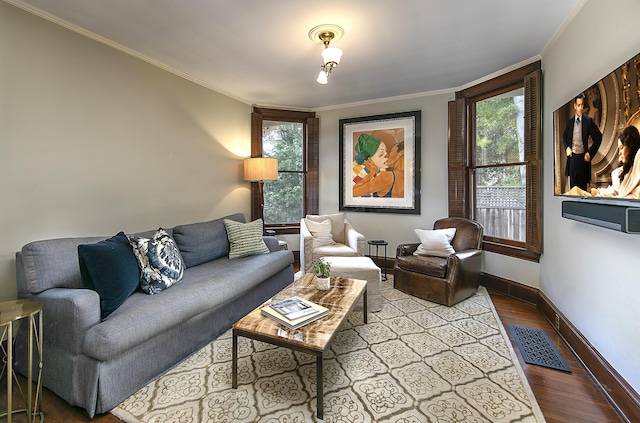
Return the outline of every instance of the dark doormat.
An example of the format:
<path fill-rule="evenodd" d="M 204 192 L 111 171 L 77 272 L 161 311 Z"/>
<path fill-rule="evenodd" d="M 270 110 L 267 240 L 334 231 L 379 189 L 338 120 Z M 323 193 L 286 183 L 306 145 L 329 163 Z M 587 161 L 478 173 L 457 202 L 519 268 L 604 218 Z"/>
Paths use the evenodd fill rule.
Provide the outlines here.
<path fill-rule="evenodd" d="M 509 325 L 512 333 L 517 343 L 524 360 L 528 363 L 551 368 L 567 372 L 571 372 L 571 370 L 543 330 L 514 325 Z"/>

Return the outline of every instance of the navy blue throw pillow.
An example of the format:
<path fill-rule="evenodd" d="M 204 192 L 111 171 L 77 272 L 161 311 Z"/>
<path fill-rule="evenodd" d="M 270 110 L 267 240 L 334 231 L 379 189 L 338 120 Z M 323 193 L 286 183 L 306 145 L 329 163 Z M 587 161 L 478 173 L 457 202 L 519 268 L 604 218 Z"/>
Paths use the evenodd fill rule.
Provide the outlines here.
<path fill-rule="evenodd" d="M 100 295 L 101 316 L 103 320 L 120 306 L 139 286 L 140 278 L 140 270 L 128 238 L 122 231 L 116 235 L 99 243 L 78 245 L 78 250 L 80 270 L 83 282 L 85 286 L 96 291 Z"/>

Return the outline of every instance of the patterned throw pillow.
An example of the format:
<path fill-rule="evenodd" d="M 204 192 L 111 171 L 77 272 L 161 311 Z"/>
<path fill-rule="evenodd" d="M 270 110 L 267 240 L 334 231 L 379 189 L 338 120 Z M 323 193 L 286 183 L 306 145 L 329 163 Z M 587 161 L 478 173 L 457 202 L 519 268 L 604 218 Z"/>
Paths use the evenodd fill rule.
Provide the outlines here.
<path fill-rule="evenodd" d="M 174 241 L 164 229 L 160 228 L 151 239 L 134 236 L 130 236 L 130 242 L 141 270 L 141 289 L 148 294 L 155 294 L 171 286 L 182 278 L 185 266 L 182 257 L 178 248 Z"/>
<path fill-rule="evenodd" d="M 232 259 L 261 254 L 269 253 L 270 251 L 262 239 L 263 229 L 263 222 L 261 218 L 248 223 L 242 223 L 224 218 L 224 223 L 227 231 L 227 235 L 230 243 L 230 247 L 229 258 Z"/>

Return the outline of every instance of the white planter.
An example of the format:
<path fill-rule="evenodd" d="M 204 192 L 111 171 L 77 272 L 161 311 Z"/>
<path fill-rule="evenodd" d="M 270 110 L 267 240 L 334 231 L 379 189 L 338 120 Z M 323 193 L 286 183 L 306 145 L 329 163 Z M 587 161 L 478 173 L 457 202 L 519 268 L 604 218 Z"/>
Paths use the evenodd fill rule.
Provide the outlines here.
<path fill-rule="evenodd" d="M 330 287 L 330 279 L 329 277 L 325 278 L 321 278 L 316 276 L 315 283 L 316 288 L 319 290 L 328 290 Z"/>

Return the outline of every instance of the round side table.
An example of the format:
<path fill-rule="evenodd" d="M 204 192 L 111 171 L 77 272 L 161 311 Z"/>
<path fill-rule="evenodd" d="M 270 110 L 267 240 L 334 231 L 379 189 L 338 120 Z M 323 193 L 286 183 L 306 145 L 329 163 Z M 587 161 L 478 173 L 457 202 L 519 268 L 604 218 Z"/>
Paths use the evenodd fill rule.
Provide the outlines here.
<path fill-rule="evenodd" d="M 35 422 L 36 416 L 43 422 L 43 414 L 39 409 L 41 404 L 42 388 L 42 332 L 43 328 L 42 315 L 43 304 L 41 302 L 26 300 L 14 300 L 10 301 L 0 302 L 0 335 L 2 340 L 7 339 L 5 351 L 4 345 L 0 346 L 5 355 L 1 375 L 6 371 L 7 383 L 7 412 L 1 415 L 0 418 L 7 416 L 7 423 L 11 423 L 13 414 L 26 411 L 29 422 Z M 18 384 L 19 391 L 27 405 L 26 409 L 12 410 L 12 385 L 14 378 L 18 382 L 16 374 L 13 368 L 13 323 L 23 319 L 28 325 L 28 365 L 27 398 L 25 398 L 22 390 Z M 35 397 L 33 391 L 33 357 L 34 339 L 38 354 L 38 370 Z M 36 324 L 36 315 L 38 319 Z"/>
<path fill-rule="evenodd" d="M 376 249 L 375 260 L 377 263 L 379 260 L 379 254 L 378 250 L 382 245 L 384 248 L 384 269 L 382 278 L 383 282 L 387 280 L 387 247 L 388 243 L 384 240 L 369 240 L 368 243 L 368 253 L 369 257 L 372 257 L 371 252 L 371 246 L 375 246 Z"/>

